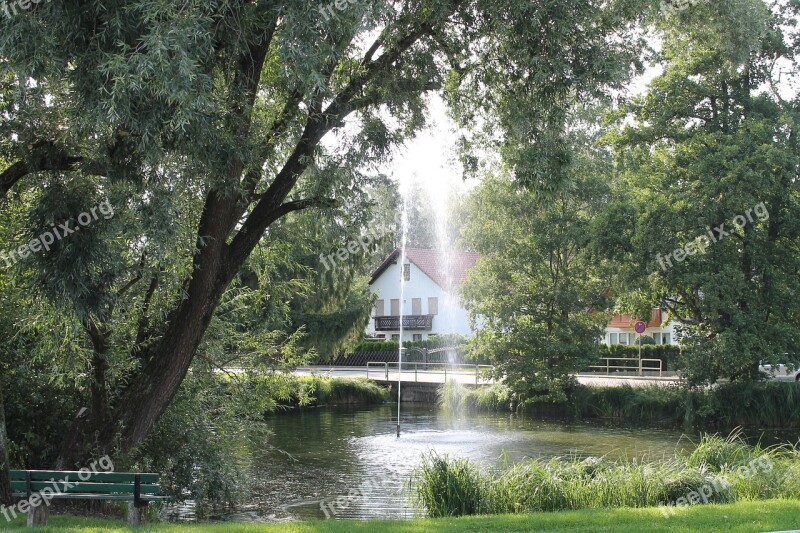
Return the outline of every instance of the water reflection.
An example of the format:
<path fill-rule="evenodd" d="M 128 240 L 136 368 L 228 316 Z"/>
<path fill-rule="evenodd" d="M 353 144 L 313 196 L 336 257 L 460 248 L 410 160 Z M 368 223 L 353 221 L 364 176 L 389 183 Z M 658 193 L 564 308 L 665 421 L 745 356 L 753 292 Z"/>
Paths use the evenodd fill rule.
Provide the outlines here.
<path fill-rule="evenodd" d="M 395 435 L 394 405 L 348 409 L 318 409 L 287 415 L 275 415 L 268 420 L 273 436 L 266 442 L 255 442 L 251 447 L 253 475 L 258 480 L 253 500 L 235 514 L 221 517 L 238 521 L 343 518 L 403 518 L 415 515 L 404 486 L 425 452 L 432 450 L 442 454 L 467 458 L 489 465 L 529 458 L 547 458 L 558 456 L 665 457 L 692 445 L 677 432 L 642 429 L 612 428 L 589 424 L 564 424 L 534 420 L 527 417 L 508 414 L 482 414 L 454 417 L 439 412 L 431 406 L 403 406 L 403 436 L 398 440 Z"/>

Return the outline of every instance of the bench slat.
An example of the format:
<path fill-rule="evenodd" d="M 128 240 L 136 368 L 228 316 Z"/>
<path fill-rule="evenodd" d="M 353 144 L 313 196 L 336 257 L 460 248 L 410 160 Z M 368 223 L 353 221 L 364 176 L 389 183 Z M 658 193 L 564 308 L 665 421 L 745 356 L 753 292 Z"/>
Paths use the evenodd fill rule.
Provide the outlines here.
<path fill-rule="evenodd" d="M 121 501 L 133 501 L 134 498 L 132 494 L 128 495 L 122 494 L 94 494 L 66 493 L 68 494 L 54 495 L 52 499 L 65 500 L 98 500 Z M 149 495 L 142 495 L 141 500 L 146 501 L 163 501 L 170 500 L 171 496 Z M 16 498 L 24 498 L 28 496 L 25 492 L 12 492 L 12 496 Z"/>
<path fill-rule="evenodd" d="M 75 483 L 70 486 L 62 482 L 44 481 L 35 481 L 31 483 L 31 491 L 41 491 L 48 488 L 53 490 L 57 490 L 63 493 L 124 493 L 133 494 L 134 490 L 134 484 L 92 483 Z M 160 494 L 160 485 L 141 485 L 141 494 Z M 21 491 L 27 491 L 27 485 L 25 481 L 12 481 L 11 486 L 12 490 Z"/>
<path fill-rule="evenodd" d="M 36 481 L 61 480 L 68 478 L 71 482 L 75 481 L 98 482 L 134 482 L 135 473 L 95 472 L 63 471 L 35 470 L 31 470 L 31 480 Z M 154 473 L 141 473 L 141 484 L 158 484 L 160 480 L 160 474 Z M 11 470 L 9 473 L 11 481 L 25 481 L 26 470 Z M 82 478 L 78 476 L 82 474 Z"/>

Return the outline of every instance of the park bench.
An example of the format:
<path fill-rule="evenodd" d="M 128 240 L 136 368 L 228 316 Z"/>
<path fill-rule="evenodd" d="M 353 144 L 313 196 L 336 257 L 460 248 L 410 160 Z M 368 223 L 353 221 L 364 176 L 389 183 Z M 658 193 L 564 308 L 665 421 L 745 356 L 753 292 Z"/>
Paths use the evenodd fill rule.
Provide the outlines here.
<path fill-rule="evenodd" d="M 28 526 L 43 525 L 47 523 L 49 501 L 55 500 L 128 501 L 128 524 L 139 525 L 145 522 L 147 506 L 150 502 L 168 500 L 169 497 L 161 495 L 160 475 L 153 473 L 130 473 L 75 471 L 10 470 L 10 478 L 13 497 L 24 499 L 15 506 L 14 512 L 27 513 Z"/>

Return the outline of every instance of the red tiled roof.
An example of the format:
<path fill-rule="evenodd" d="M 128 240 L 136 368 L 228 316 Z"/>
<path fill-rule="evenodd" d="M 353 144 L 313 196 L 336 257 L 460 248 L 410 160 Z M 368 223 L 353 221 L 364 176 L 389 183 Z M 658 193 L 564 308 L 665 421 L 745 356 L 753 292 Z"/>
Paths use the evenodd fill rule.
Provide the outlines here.
<path fill-rule="evenodd" d="M 614 314 L 611 321 L 607 327 L 626 328 L 633 328 L 635 320 L 629 314 Z M 648 322 L 647 327 L 652 328 L 661 327 L 663 322 L 662 310 L 659 308 L 654 308 L 652 312 L 651 320 Z"/>
<path fill-rule="evenodd" d="M 415 265 L 438 285 L 445 290 L 450 290 L 450 283 L 454 287 L 460 286 L 466 279 L 468 272 L 476 263 L 480 257 L 480 253 L 472 252 L 453 252 L 448 254 L 444 252 L 430 249 L 406 248 L 406 258 Z M 370 285 L 392 264 L 396 263 L 400 255 L 400 248 L 394 250 L 374 272 L 370 281 Z"/>

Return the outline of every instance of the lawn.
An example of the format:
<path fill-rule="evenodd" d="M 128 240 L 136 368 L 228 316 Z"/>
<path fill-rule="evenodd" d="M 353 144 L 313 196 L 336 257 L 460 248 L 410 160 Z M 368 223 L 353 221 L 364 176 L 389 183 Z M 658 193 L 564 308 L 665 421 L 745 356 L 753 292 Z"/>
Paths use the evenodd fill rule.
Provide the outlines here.
<path fill-rule="evenodd" d="M 676 516 L 665 517 L 659 508 L 587 510 L 563 512 L 469 517 L 431 520 L 354 522 L 350 521 L 321 521 L 268 524 L 233 523 L 188 525 L 166 524 L 155 524 L 136 529 L 130 528 L 119 522 L 56 516 L 51 518 L 50 525 L 37 531 L 89 533 L 134 531 L 164 533 L 174 532 L 203 533 L 301 533 L 324 532 L 339 533 L 372 531 L 410 533 L 434 531 L 439 533 L 488 532 L 569 531 L 623 533 L 648 532 L 698 532 L 727 531 L 747 533 L 800 529 L 800 503 L 792 500 L 744 501 L 727 505 L 696 505 L 678 511 Z M 0 530 L 14 530 L 25 531 L 20 520 L 10 524 L 0 524 Z"/>

